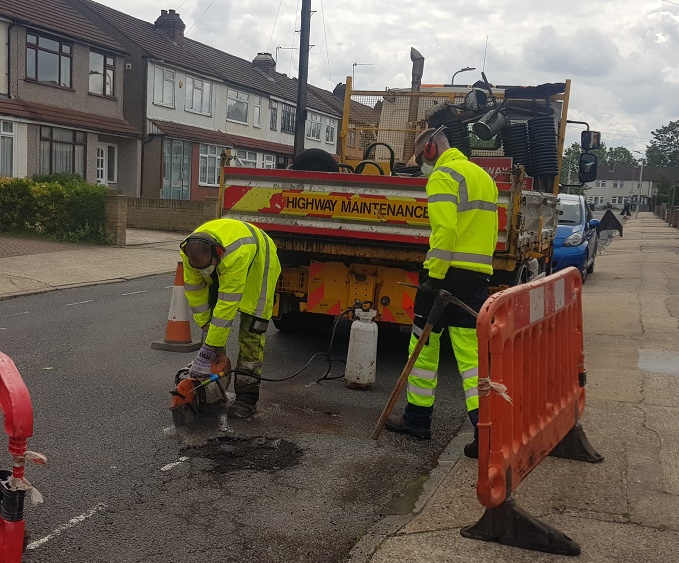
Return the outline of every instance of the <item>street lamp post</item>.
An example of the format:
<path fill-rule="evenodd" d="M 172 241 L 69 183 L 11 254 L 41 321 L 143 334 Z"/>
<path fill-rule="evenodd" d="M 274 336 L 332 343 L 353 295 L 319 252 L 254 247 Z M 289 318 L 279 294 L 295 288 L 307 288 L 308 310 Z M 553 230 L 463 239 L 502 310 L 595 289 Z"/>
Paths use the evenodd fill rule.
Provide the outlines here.
<path fill-rule="evenodd" d="M 635 215 L 635 218 L 638 218 L 639 211 L 641 200 L 642 183 L 643 179 L 643 174 L 645 159 L 645 155 L 639 151 L 634 150 L 635 153 L 642 155 L 640 171 L 639 185 L 638 194 L 638 198 Z"/>
<path fill-rule="evenodd" d="M 455 85 L 454 84 L 454 80 L 456 75 L 463 72 L 476 70 L 476 67 L 465 67 L 453 73 L 451 80 L 451 86 Z"/>

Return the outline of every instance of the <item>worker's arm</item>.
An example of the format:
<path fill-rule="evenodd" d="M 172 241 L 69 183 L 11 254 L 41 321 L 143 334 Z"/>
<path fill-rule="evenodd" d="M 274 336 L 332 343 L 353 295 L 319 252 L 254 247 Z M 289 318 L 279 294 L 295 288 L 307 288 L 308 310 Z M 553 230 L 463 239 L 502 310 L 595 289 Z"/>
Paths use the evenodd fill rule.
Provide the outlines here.
<path fill-rule="evenodd" d="M 438 171 L 433 173 L 427 184 L 428 210 L 432 233 L 430 237 L 430 248 L 424 266 L 428 270 L 430 278 L 443 279 L 448 271 L 457 240 L 457 210 L 459 198 L 459 184 L 445 173 Z"/>
<path fill-rule="evenodd" d="M 200 272 L 189 265 L 188 259 L 182 251 L 181 256 L 183 262 L 184 282 L 184 291 L 195 322 L 201 327 L 210 321 L 211 315 L 209 304 L 209 289 L 206 281 Z"/>
<path fill-rule="evenodd" d="M 243 250 L 232 253 L 217 266 L 219 285 L 217 302 L 212 312 L 212 316 L 205 341 L 206 345 L 219 349 L 225 346 L 242 297 L 246 287 L 246 281 L 251 259 L 250 255 L 247 251 Z"/>

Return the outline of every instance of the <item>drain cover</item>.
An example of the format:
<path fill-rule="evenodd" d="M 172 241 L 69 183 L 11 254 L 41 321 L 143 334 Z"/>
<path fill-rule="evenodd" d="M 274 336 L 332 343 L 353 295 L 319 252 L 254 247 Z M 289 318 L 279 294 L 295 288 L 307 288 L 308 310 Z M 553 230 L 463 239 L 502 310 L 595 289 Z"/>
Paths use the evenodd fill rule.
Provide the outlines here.
<path fill-rule="evenodd" d="M 303 454 L 303 450 L 293 443 L 279 438 L 263 437 L 251 437 L 247 438 L 239 437 L 222 436 L 209 440 L 205 445 L 184 447 L 181 451 L 183 455 L 208 459 L 216 463 L 211 471 L 223 473 L 238 470 L 278 471 L 292 467 L 299 463 Z"/>

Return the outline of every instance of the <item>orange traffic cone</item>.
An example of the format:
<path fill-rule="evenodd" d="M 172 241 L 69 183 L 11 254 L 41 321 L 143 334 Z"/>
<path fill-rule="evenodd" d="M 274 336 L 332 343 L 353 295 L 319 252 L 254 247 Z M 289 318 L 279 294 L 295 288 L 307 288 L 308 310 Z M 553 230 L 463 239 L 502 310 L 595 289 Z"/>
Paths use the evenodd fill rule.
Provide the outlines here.
<path fill-rule="evenodd" d="M 165 336 L 164 340 L 153 342 L 150 348 L 159 350 L 179 352 L 190 352 L 199 349 L 201 345 L 200 341 L 192 341 L 190 321 L 190 312 L 187 299 L 184 292 L 183 264 L 180 260 L 177 267 L 167 324 Z"/>

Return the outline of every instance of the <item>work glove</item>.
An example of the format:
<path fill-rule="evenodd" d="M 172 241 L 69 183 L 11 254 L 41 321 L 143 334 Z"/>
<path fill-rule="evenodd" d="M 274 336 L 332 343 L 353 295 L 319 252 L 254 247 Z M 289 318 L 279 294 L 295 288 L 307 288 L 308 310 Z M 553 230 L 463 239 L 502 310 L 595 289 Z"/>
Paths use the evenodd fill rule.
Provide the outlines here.
<path fill-rule="evenodd" d="M 198 354 L 191 364 L 189 371 L 189 377 L 203 380 L 209 378 L 211 372 L 210 368 L 213 362 L 217 357 L 217 351 L 213 348 L 203 344 L 198 353 Z"/>

